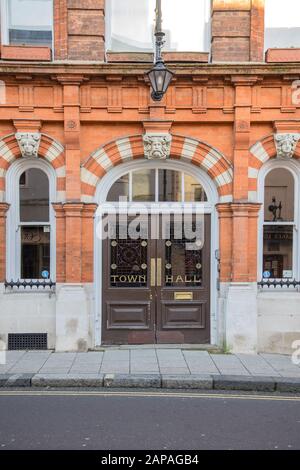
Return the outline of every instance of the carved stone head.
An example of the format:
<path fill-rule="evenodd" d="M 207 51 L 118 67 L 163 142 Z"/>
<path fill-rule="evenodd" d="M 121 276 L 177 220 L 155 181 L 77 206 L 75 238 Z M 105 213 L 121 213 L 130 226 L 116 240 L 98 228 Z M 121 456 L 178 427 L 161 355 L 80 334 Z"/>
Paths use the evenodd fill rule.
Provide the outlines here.
<path fill-rule="evenodd" d="M 167 134 L 159 135 L 152 134 L 147 134 L 143 136 L 144 146 L 144 151 L 146 159 L 167 159 L 170 155 L 171 139 L 171 135 Z"/>
<path fill-rule="evenodd" d="M 280 158 L 292 158 L 295 152 L 297 144 L 300 138 L 300 134 L 276 134 L 275 137 L 275 142 L 277 150 L 277 156 Z"/>
<path fill-rule="evenodd" d="M 22 156 L 25 157 L 37 157 L 41 138 L 41 134 L 37 133 L 17 133 L 16 136 Z"/>

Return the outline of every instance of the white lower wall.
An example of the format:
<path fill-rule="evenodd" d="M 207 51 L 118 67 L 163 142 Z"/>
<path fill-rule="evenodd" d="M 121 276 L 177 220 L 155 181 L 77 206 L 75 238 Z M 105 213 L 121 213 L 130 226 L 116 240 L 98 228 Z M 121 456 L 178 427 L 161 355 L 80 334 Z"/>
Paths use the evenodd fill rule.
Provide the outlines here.
<path fill-rule="evenodd" d="M 293 342 L 300 339 L 300 293 L 295 291 L 270 290 L 257 292 L 256 283 L 246 284 L 221 283 L 218 301 L 218 311 L 215 319 L 216 337 L 218 345 L 231 352 L 249 353 L 262 352 L 289 354 L 293 352 Z M 83 351 L 94 348 L 95 341 L 94 336 L 95 325 L 94 306 L 94 284 L 57 284 L 56 294 L 47 292 L 17 291 L 5 290 L 4 285 L 0 283 L 0 339 L 6 343 L 8 333 L 48 333 L 48 348 L 60 351 Z"/>
<path fill-rule="evenodd" d="M 56 320 L 56 343 L 55 347 L 56 351 L 77 351 L 81 352 L 93 348 L 94 344 L 93 333 L 94 328 L 93 301 L 93 290 L 91 284 L 57 284 Z"/>
<path fill-rule="evenodd" d="M 0 337 L 7 345 L 7 337 L 8 333 L 48 333 L 48 347 L 54 350 L 56 339 L 55 323 L 56 309 L 56 298 L 55 294 L 49 294 L 49 292 L 34 292 L 30 291 L 22 292 L 23 287 L 18 291 L 5 290 L 3 284 L 0 284 Z"/>
<path fill-rule="evenodd" d="M 222 300 L 219 304 L 223 311 L 219 313 L 220 334 L 223 339 L 223 347 L 228 351 L 234 353 L 257 353 L 257 283 L 221 283 L 220 290 Z"/>
<path fill-rule="evenodd" d="M 94 347 L 93 284 L 57 284 L 55 293 L 20 289 L 16 290 L 5 289 L 3 284 L 0 284 L 0 340 L 7 344 L 8 333 L 48 333 L 48 348 L 60 351 L 85 351 Z"/>
<path fill-rule="evenodd" d="M 259 352 L 290 354 L 294 351 L 292 345 L 295 340 L 300 340 L 300 292 L 285 291 L 271 289 L 259 292 L 257 300 L 258 306 L 258 348 Z"/>

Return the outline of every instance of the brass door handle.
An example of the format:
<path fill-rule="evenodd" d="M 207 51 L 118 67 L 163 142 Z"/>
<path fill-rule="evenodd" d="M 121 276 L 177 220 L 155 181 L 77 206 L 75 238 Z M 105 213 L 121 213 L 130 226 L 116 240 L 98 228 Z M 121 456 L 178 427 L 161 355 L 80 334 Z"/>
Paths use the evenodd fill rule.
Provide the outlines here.
<path fill-rule="evenodd" d="M 162 284 L 162 260 L 161 258 L 157 258 L 157 286 L 161 286 Z"/>
<path fill-rule="evenodd" d="M 151 287 L 155 287 L 156 285 L 156 260 L 155 258 L 151 258 L 150 273 L 150 285 Z"/>

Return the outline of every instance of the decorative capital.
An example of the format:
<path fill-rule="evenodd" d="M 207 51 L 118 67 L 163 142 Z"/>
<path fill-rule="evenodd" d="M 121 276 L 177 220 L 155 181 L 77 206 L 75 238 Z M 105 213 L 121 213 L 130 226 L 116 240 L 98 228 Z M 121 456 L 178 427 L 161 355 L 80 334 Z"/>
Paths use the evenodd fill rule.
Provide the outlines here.
<path fill-rule="evenodd" d="M 41 138 L 41 134 L 39 133 L 30 133 L 20 132 L 15 134 L 16 139 L 18 142 L 22 157 L 38 157 L 38 152 L 40 144 Z"/>
<path fill-rule="evenodd" d="M 275 143 L 277 151 L 277 157 L 280 158 L 289 159 L 293 157 L 296 149 L 297 144 L 300 138 L 300 133 L 277 133 L 279 134 L 275 134 Z"/>
<path fill-rule="evenodd" d="M 171 146 L 171 142 L 172 138 L 170 134 L 147 133 L 143 137 L 145 158 L 152 160 L 160 160 L 169 158 L 170 154 Z"/>

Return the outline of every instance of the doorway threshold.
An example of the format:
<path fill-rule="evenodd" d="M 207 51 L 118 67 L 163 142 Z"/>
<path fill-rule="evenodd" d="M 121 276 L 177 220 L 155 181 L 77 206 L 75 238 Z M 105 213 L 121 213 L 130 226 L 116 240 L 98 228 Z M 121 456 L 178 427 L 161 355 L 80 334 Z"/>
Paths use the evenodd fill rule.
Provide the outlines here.
<path fill-rule="evenodd" d="M 105 345 L 96 347 L 93 349 L 94 351 L 113 350 L 139 350 L 144 349 L 142 350 L 149 349 L 171 349 L 190 350 L 194 350 L 207 351 L 211 353 L 219 353 L 223 351 L 219 346 L 210 344 L 142 344 L 140 345 Z"/>

